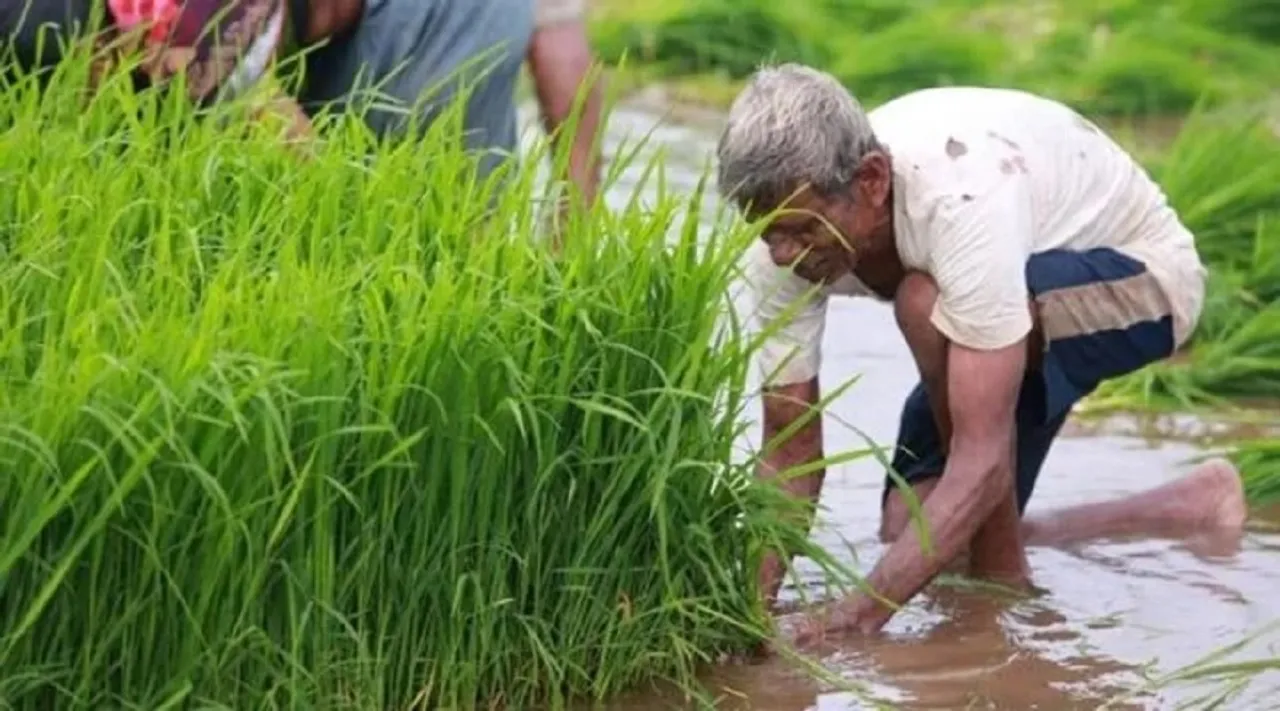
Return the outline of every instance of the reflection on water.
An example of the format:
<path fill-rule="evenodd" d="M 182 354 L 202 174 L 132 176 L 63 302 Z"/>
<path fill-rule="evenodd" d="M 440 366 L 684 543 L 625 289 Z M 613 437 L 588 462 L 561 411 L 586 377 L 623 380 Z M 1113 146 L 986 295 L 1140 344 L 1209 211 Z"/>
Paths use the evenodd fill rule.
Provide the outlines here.
<path fill-rule="evenodd" d="M 1166 674 L 1259 632 L 1280 618 L 1280 526 L 1258 523 L 1229 555 L 1209 555 L 1205 550 L 1173 541 L 1096 542 L 1065 549 L 1031 549 L 1030 557 L 1036 584 L 1047 592 L 1038 598 L 1002 604 L 956 586 L 936 586 L 895 617 L 880 638 L 848 641 L 819 660 L 826 668 L 862 688 L 861 694 L 821 688 L 792 664 L 780 659 L 717 669 L 707 675 L 707 686 L 721 697 L 717 708 L 792 711 L 872 708 L 867 693 L 893 709 L 1094 709 L 1126 691 L 1133 697 L 1104 708 L 1169 709 L 1194 701 L 1206 688 L 1177 687 L 1143 693 L 1146 675 Z M 828 455 L 867 447 L 865 438 L 892 445 L 901 401 L 916 380 L 914 366 L 885 306 L 845 300 L 832 303 L 824 348 L 824 383 L 830 388 L 859 375 L 859 382 L 829 408 L 825 422 Z M 1041 511 L 1134 493 L 1181 476 L 1197 452 L 1190 444 L 1119 435 L 1109 430 L 1077 426 L 1051 450 L 1029 511 Z M 883 550 L 876 536 L 882 469 L 868 457 L 829 470 L 822 502 L 825 511 L 814 535 L 830 549 L 857 553 L 855 567 L 867 571 Z M 620 138 L 649 136 L 651 147 L 666 150 L 669 187 L 693 188 L 714 147 L 714 127 L 660 123 L 654 114 L 631 108 L 614 113 L 607 150 L 613 150 Z M 1274 673 L 1256 677 L 1242 694 L 1219 708 L 1252 710 L 1280 707 L 1268 694 L 1280 681 Z M 681 708 L 678 698 L 655 690 L 620 700 L 613 709 Z M 1280 631 L 1247 644 L 1233 659 L 1277 657 Z M 610 201 L 619 204 L 635 188 L 624 180 Z M 801 561 L 805 581 L 816 584 L 819 570 Z M 796 589 L 784 587 L 783 597 L 795 601 Z M 750 442 L 758 443 L 758 423 Z"/>

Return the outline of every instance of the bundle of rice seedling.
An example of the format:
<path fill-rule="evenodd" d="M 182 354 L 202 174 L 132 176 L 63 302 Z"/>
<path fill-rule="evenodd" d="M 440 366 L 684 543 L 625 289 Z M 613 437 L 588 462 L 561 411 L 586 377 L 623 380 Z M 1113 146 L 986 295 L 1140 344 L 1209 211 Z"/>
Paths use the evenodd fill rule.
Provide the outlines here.
<path fill-rule="evenodd" d="M 109 80 L 91 100 L 79 93 L 87 70 L 67 65 L 42 94 L 28 84 L 8 88 L 0 105 L 0 457 L 6 473 L 0 491 L 0 697 L 8 708 L 445 708 L 563 702 L 572 695 L 600 697 L 652 676 L 688 681 L 700 662 L 754 645 L 766 631 L 753 572 L 764 544 L 783 544 L 821 561 L 772 488 L 753 480 L 750 458 L 734 457 L 751 342 L 726 336 L 725 295 L 746 233 L 733 229 L 698 236 L 699 194 L 679 198 L 660 192 L 611 212 L 600 209 L 573 218 L 558 258 L 537 239 L 535 156 L 496 179 L 479 180 L 462 148 L 454 111 L 418 140 L 374 144 L 354 121 L 335 126 L 304 161 L 267 129 L 244 130 L 231 104 L 197 117 L 175 91 L 137 94 L 122 76 Z"/>
<path fill-rule="evenodd" d="M 1280 440 L 1269 438 L 1245 442 L 1235 448 L 1232 457 L 1241 472 L 1245 489 L 1246 497 L 1252 504 L 1259 505 L 1273 504 L 1280 499 Z"/>

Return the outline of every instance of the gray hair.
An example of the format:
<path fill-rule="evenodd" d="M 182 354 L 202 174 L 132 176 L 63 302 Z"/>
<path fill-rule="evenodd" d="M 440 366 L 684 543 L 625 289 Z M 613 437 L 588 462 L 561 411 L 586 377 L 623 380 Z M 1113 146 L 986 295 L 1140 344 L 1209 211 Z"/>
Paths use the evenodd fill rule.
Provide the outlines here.
<path fill-rule="evenodd" d="M 799 64 L 787 63 L 757 70 L 730 107 L 727 124 L 717 144 L 719 190 L 742 209 L 772 210 L 803 185 L 824 194 L 832 194 L 851 185 L 858 165 L 868 153 L 881 148 L 861 104 L 830 74 Z"/>

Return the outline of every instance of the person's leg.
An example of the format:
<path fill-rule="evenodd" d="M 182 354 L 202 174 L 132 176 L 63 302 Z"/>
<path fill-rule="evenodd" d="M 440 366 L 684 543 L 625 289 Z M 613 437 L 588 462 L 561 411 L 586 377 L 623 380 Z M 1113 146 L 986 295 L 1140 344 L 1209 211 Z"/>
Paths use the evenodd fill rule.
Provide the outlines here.
<path fill-rule="evenodd" d="M 1167 303 L 1143 264 L 1107 248 L 1081 253 L 1054 251 L 1033 256 L 1026 270 L 1039 334 L 1045 345 L 1037 371 L 1032 373 L 1019 400 L 1017 473 L 1019 509 L 1024 511 L 1045 456 L 1072 405 L 1106 379 L 1123 375 L 1172 353 L 1173 339 Z M 1239 532 L 1247 513 L 1239 474 L 1227 461 L 1214 460 L 1201 465 L 1180 480 L 1117 500 L 1077 506 L 1023 519 L 1021 534 L 1026 545 L 1059 545 L 1106 537 L 1132 535 L 1181 536 L 1206 530 Z M 939 476 L 946 461 L 935 444 L 937 431 L 917 413 L 929 407 L 908 399 L 908 408 L 918 412 L 910 417 L 905 410 L 899 446 L 924 450 L 924 457 L 895 456 L 893 468 L 919 485 Z M 904 500 L 887 480 L 883 507 L 882 537 L 891 540 L 901 533 L 911 516 Z"/>
<path fill-rule="evenodd" d="M 1214 458 L 1195 467 L 1188 475 L 1171 482 L 1115 500 L 1094 502 L 1023 516 L 1020 531 L 1022 542 L 1027 547 L 1059 546 L 1110 537 L 1137 535 L 1179 537 L 1205 532 L 1235 532 L 1242 528 L 1247 512 L 1240 475 L 1230 462 Z M 922 503 L 930 494 L 945 463 L 938 453 L 920 459 L 900 449 L 934 435 L 932 423 L 917 415 L 909 415 L 904 407 L 902 436 L 891 467 L 911 483 L 914 496 Z M 1016 468 L 1019 503 L 1025 505 L 1058 427 L 1052 426 L 1033 430 L 1028 437 L 1019 437 Z M 891 479 L 886 478 L 880 533 L 883 542 L 893 542 L 913 520 L 908 501 Z M 926 404 L 913 409 L 928 413 Z M 911 397 L 924 398 L 922 390 Z"/>
<path fill-rule="evenodd" d="M 1239 533 L 1248 515 L 1239 471 L 1225 459 L 1212 459 L 1197 466 L 1188 475 L 1166 484 L 1115 500 L 1097 502 L 1051 511 L 1024 519 L 1022 530 L 1027 546 L 1060 546 L 1104 538 L 1138 536 L 1178 538 L 1204 533 Z"/>
<path fill-rule="evenodd" d="M 1055 250 L 1035 255 L 1028 261 L 1027 280 L 1046 346 L 1041 367 L 1045 389 L 1047 417 L 1068 412 L 1073 403 L 1091 393 L 1101 382 L 1128 374 L 1172 354 L 1175 346 L 1170 304 L 1158 283 L 1142 262 L 1107 247 L 1078 252 Z M 1057 545 L 1105 537 L 1134 535 L 1179 537 L 1206 530 L 1240 530 L 1247 515 L 1239 473 L 1224 459 L 1205 462 L 1180 480 L 1117 500 L 1084 505 L 1027 518 L 1024 529 L 1027 540 L 1037 545 Z"/>

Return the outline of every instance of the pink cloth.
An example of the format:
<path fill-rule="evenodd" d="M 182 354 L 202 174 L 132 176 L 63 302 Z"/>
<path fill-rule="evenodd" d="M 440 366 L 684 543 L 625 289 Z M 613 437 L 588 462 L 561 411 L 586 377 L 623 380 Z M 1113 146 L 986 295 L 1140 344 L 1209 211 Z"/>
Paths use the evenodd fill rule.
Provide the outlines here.
<path fill-rule="evenodd" d="M 217 95 L 236 96 L 266 73 L 277 49 L 283 29 L 285 12 L 284 0 L 106 0 L 116 27 L 125 32 L 144 30 L 146 44 L 180 51 L 182 69 L 188 81 L 188 91 L 199 101 L 213 100 Z"/>
<path fill-rule="evenodd" d="M 148 25 L 147 37 L 152 42 L 162 42 L 167 39 L 181 10 L 181 0 L 108 0 L 108 5 L 117 25 L 124 30 L 130 30 L 140 25 Z"/>

